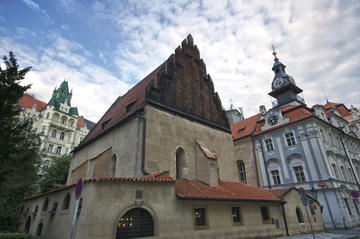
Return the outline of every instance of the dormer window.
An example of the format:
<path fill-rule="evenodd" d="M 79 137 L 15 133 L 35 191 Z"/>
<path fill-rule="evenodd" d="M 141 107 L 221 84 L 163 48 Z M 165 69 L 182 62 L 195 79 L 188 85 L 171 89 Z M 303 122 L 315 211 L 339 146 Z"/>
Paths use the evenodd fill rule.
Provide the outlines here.
<path fill-rule="evenodd" d="M 240 133 L 244 132 L 245 128 L 245 127 L 240 129 L 239 128 L 238 133 Z"/>

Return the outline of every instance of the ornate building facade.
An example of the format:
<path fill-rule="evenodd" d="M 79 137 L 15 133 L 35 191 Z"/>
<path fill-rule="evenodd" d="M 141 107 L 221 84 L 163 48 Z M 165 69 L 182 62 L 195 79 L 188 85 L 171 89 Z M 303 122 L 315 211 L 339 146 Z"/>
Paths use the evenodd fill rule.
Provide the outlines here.
<path fill-rule="evenodd" d="M 76 206 L 74 198 L 75 184 L 80 178 L 84 179 L 77 217 L 73 234 L 75 238 L 179 238 L 267 238 L 287 235 L 291 232 L 298 233 L 311 231 L 309 225 L 305 220 L 300 228 L 298 225 L 305 209 L 315 208 L 313 217 L 320 218 L 313 226 L 317 232 L 323 230 L 319 203 L 314 199 L 306 207 L 293 198 L 300 199 L 297 193 L 288 195 L 291 200 L 287 203 L 294 206 L 300 212 L 298 219 L 294 210 L 284 211 L 284 196 L 268 190 L 247 185 L 240 181 L 234 158 L 234 147 L 229 125 L 219 97 L 215 91 L 211 77 L 207 73 L 205 64 L 190 34 L 167 60 L 125 94 L 117 99 L 82 142 L 75 148 L 66 187 L 26 199 L 20 228 L 34 236 L 49 238 L 65 238 L 70 234 L 73 211 Z M 294 231 L 291 218 L 295 218 Z"/>
<path fill-rule="evenodd" d="M 43 150 L 46 155 L 46 158 L 43 164 L 48 164 L 51 157 L 54 156 L 68 155 L 85 137 L 89 131 L 95 124 L 81 116 L 79 116 L 77 107 L 72 107 L 71 105 L 72 91 L 69 93 L 68 82 L 63 80 L 59 88 L 54 89 L 51 99 L 47 104 L 37 99 L 30 95 L 26 94 L 19 99 L 19 103 L 22 109 L 21 117 L 30 117 L 33 121 L 33 128 L 40 134 L 41 142 L 40 150 Z"/>
<path fill-rule="evenodd" d="M 324 208 L 323 213 L 324 225 L 329 228 L 346 228 L 360 225 L 360 200 L 351 196 L 352 191 L 359 192 L 360 160 L 360 130 L 358 110 L 352 106 L 350 110 L 342 104 L 337 104 L 328 102 L 324 105 L 316 105 L 311 108 L 306 106 L 303 98 L 298 95 L 303 91 L 296 84 L 294 79 L 286 73 L 285 66 L 279 60 L 274 51 L 275 61 L 272 69 L 275 74 L 272 84 L 272 91 L 268 94 L 276 99 L 272 108 L 266 111 L 265 107 L 261 107 L 260 113 L 231 126 L 235 147 L 236 157 L 239 161 L 239 171 L 246 171 L 246 175 L 257 175 L 257 185 L 265 188 L 274 189 L 293 187 L 303 188 L 321 203 Z M 250 142 L 251 150 L 245 151 L 241 148 L 246 140 Z"/>

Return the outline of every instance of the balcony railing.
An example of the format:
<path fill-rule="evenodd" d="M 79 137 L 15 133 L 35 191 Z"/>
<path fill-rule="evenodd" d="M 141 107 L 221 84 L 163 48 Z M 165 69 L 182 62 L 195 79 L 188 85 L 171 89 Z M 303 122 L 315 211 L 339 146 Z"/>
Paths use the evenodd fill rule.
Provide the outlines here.
<path fill-rule="evenodd" d="M 65 124 L 62 123 L 54 120 L 50 120 L 50 124 L 58 128 L 64 129 L 67 130 L 71 130 L 71 131 L 75 130 L 75 126 L 72 126 Z"/>
<path fill-rule="evenodd" d="M 305 104 L 305 101 L 303 96 L 297 95 L 297 100 Z M 278 101 L 276 100 L 272 100 L 271 103 L 272 103 L 272 107 L 277 107 L 278 105 Z"/>

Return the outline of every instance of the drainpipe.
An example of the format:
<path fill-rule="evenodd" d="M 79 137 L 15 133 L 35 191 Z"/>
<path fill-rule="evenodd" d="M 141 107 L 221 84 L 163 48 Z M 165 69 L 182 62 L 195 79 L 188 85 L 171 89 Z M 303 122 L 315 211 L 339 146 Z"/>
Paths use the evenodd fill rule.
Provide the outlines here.
<path fill-rule="evenodd" d="M 288 226 L 287 223 L 285 210 L 284 205 L 286 203 L 283 203 L 281 204 L 283 217 L 285 225 L 286 233 L 287 236 L 289 236 Z"/>
<path fill-rule="evenodd" d="M 253 134 L 251 136 L 253 148 L 254 149 L 253 152 L 255 166 L 256 172 L 257 178 L 256 176 L 257 182 L 258 187 L 260 187 L 259 173 L 261 173 L 258 170 L 256 155 L 255 148 L 256 150 L 255 143 L 255 138 Z"/>
<path fill-rule="evenodd" d="M 262 155 L 264 163 L 265 169 L 265 171 L 269 187 L 270 190 L 271 188 L 271 184 L 269 178 L 267 167 L 267 164 L 265 158 L 263 146 L 262 141 L 263 140 L 259 139 L 261 148 Z"/>
<path fill-rule="evenodd" d="M 146 119 L 143 114 L 145 113 L 143 112 L 142 112 L 136 116 L 138 117 L 136 118 L 143 120 L 142 138 L 142 143 L 141 164 L 141 170 L 145 176 L 149 174 L 145 169 L 145 148 L 146 124 Z"/>

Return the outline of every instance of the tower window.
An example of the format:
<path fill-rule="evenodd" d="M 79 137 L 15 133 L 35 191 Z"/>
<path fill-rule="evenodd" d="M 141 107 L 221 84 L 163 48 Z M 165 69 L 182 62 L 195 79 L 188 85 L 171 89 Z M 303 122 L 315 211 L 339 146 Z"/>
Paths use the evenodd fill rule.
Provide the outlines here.
<path fill-rule="evenodd" d="M 271 171 L 271 173 L 273 180 L 274 185 L 278 185 L 282 183 L 281 182 L 279 172 L 278 170 L 275 170 Z"/>
<path fill-rule="evenodd" d="M 269 151 L 273 151 L 274 149 L 272 141 L 272 139 L 270 138 L 265 140 L 266 150 Z"/>
<path fill-rule="evenodd" d="M 294 172 L 297 180 L 297 182 L 304 182 L 306 181 L 304 173 L 302 166 L 295 166 L 297 167 L 293 167 Z"/>
<path fill-rule="evenodd" d="M 294 136 L 293 132 L 288 132 L 290 133 L 286 133 L 285 136 L 287 144 L 287 146 L 291 146 L 296 145 L 295 137 Z"/>

